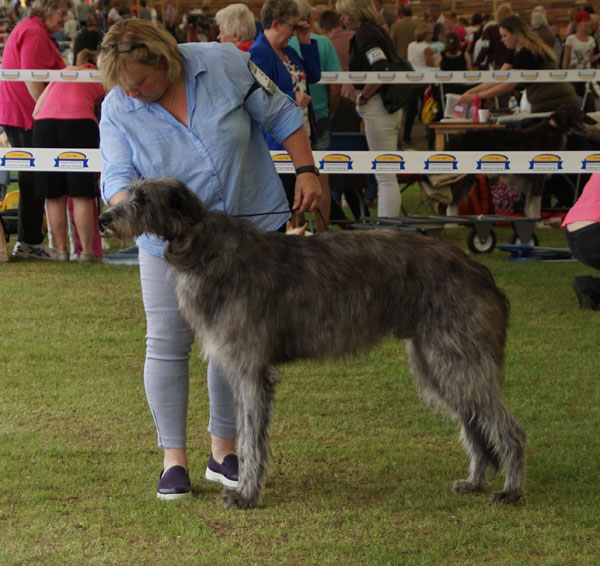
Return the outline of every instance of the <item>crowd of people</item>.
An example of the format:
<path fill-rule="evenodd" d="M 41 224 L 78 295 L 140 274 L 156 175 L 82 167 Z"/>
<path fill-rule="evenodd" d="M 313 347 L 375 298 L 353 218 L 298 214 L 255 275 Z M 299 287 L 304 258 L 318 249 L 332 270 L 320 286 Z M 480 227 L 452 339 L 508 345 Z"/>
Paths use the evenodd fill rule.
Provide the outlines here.
<path fill-rule="evenodd" d="M 265 0 L 258 20 L 245 4 L 232 4 L 212 15 L 207 7 L 181 15 L 170 0 L 162 17 L 147 0 L 131 5 L 123 0 L 73 5 L 72 0 L 38 0 L 12 29 L 3 53 L 3 68 L 54 69 L 92 67 L 102 70 L 104 86 L 82 83 L 0 82 L 0 122 L 14 147 L 100 147 L 103 163 L 100 188 L 104 201 L 113 204 L 124 198 L 129 182 L 141 177 L 171 176 L 187 184 L 207 208 L 244 216 L 260 230 L 283 231 L 290 216 L 316 210 L 320 231 L 328 228 L 331 201 L 328 178 L 316 169 L 311 150 L 330 148 L 332 123 L 339 111 L 362 119 L 369 149 L 395 152 L 404 114 L 404 141 L 410 141 L 412 123 L 418 115 L 418 100 L 378 84 L 318 85 L 322 71 L 381 71 L 407 60 L 416 69 L 550 68 L 598 65 L 598 17 L 590 9 L 576 11 L 565 45 L 540 6 L 532 14 L 531 25 L 502 4 L 495 15 L 475 14 L 468 21 L 443 12 L 433 3 L 423 18 L 416 18 L 409 5 L 400 5 L 396 15 L 372 0 L 337 0 L 333 10 L 324 5 L 313 8 L 307 0 Z M 191 495 L 186 445 L 186 429 L 190 350 L 194 337 L 177 307 L 175 296 L 176 275 L 169 270 L 163 255 L 164 241 L 148 233 L 138 239 L 141 284 L 148 331 L 143 381 L 164 459 L 156 496 L 167 500 Z M 81 245 L 80 262 L 98 259 L 95 201 L 98 189 L 94 174 L 19 172 L 20 207 L 18 240 L 13 253 L 25 257 L 68 261 L 66 226 L 69 201 Z M 205 478 L 234 488 L 237 484 L 234 401 L 220 368 L 208 363 L 211 450 Z M 591 261 L 582 234 L 597 236 L 600 214 L 598 182 L 588 184 L 577 209 L 565 223 L 568 239 L 584 262 L 598 268 L 597 252 Z M 526 87 L 533 110 L 553 108 L 560 103 L 579 105 L 579 97 L 571 84 L 557 84 L 549 88 Z M 379 216 L 399 216 L 402 201 L 395 174 L 376 173 Z M 462 93 L 465 98 L 493 99 L 518 86 L 480 84 Z M 584 308 L 597 308 L 600 301 L 595 281 L 579 280 L 574 287 Z M 277 175 L 268 149 L 284 149 L 290 156 L 296 173 Z M 41 222 L 45 204 L 56 249 L 45 246 Z M 65 62 L 56 39 L 61 33 L 78 57 Z"/>

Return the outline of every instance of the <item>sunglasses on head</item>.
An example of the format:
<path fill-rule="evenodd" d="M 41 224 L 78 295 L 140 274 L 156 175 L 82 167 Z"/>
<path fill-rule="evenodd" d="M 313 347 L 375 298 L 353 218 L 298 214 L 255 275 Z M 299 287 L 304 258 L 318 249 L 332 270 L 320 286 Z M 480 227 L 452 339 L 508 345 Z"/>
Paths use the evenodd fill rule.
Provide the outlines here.
<path fill-rule="evenodd" d="M 124 53 L 133 51 L 135 49 L 146 47 L 148 46 L 144 43 L 126 42 L 120 42 L 122 43 L 104 44 L 100 44 L 97 46 L 97 50 L 106 53 L 110 52 L 113 49 L 120 53 Z"/>

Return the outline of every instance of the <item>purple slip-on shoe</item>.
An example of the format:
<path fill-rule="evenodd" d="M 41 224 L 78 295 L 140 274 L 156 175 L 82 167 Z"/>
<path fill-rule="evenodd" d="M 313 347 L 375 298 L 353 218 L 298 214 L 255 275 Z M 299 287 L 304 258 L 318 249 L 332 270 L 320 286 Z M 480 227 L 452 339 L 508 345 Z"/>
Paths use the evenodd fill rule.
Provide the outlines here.
<path fill-rule="evenodd" d="M 188 473 L 183 466 L 173 466 L 162 472 L 157 486 L 157 498 L 165 500 L 172 500 L 191 497 L 191 486 Z"/>
<path fill-rule="evenodd" d="M 213 457 L 211 452 L 206 470 L 205 477 L 208 481 L 217 482 L 227 487 L 234 488 L 238 487 L 238 459 L 236 454 L 230 454 L 225 457 L 222 464 L 219 464 Z"/>

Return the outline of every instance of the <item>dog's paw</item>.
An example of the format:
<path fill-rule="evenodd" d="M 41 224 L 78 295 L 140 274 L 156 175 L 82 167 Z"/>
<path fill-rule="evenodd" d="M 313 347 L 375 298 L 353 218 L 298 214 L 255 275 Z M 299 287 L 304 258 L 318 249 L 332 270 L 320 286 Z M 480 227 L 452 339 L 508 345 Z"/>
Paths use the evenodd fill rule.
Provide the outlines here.
<path fill-rule="evenodd" d="M 457 480 L 453 482 L 453 489 L 458 493 L 463 494 L 468 493 L 479 492 L 483 491 L 484 487 L 483 485 L 473 483 L 467 480 Z"/>
<path fill-rule="evenodd" d="M 512 504 L 516 504 L 520 499 L 522 495 L 522 491 L 515 490 L 513 491 L 507 491 L 493 492 L 490 496 L 489 503 L 492 504 L 501 503 Z"/>
<path fill-rule="evenodd" d="M 236 490 L 230 489 L 224 489 L 222 497 L 225 508 L 242 509 L 247 509 L 252 508 L 258 506 L 258 498 L 251 498 L 251 499 L 243 497 L 241 493 Z"/>

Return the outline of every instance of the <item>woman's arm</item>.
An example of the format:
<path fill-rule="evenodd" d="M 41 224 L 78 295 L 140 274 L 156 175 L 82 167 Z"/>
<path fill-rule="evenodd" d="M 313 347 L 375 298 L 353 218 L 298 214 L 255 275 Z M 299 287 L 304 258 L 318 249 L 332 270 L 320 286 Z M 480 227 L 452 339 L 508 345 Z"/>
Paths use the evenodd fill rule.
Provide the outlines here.
<path fill-rule="evenodd" d="M 297 175 L 295 189 L 295 196 L 293 206 L 293 211 L 297 213 L 302 213 L 308 211 L 314 211 L 319 207 L 322 196 L 322 191 L 318 177 L 315 173 L 309 172 Z M 307 133 L 306 128 L 302 126 L 283 141 L 282 145 L 292 159 L 295 169 L 305 166 L 314 166 L 314 160 Z"/>
<path fill-rule="evenodd" d="M 564 46 L 562 63 L 561 64 L 561 68 L 564 69 L 568 69 L 568 64 L 570 59 L 571 51 L 572 47 L 570 45 L 566 44 Z"/>
<path fill-rule="evenodd" d="M 34 81 L 25 81 L 25 84 L 29 93 L 33 99 L 36 103 L 37 101 L 46 87 L 46 83 Z"/>
<path fill-rule="evenodd" d="M 426 47 L 424 51 L 425 58 L 426 60 L 426 64 L 430 67 L 436 67 L 434 59 L 435 52 L 431 49 L 432 48 Z"/>
<path fill-rule="evenodd" d="M 475 95 L 479 95 L 481 99 L 490 98 L 509 92 L 518 86 L 518 83 L 482 83 L 475 86 L 465 92 L 461 97 L 461 102 L 468 103 L 472 101 Z M 504 63 L 500 70 L 511 70 L 513 66 L 508 63 Z"/>
<path fill-rule="evenodd" d="M 38 98 L 36 102 L 32 116 L 35 119 L 37 115 L 41 109 L 50 87 L 51 83 L 46 86 L 41 94 Z"/>
<path fill-rule="evenodd" d="M 464 54 L 465 55 L 466 65 L 467 70 L 469 71 L 473 70 L 472 60 L 468 52 L 466 50 Z"/>

